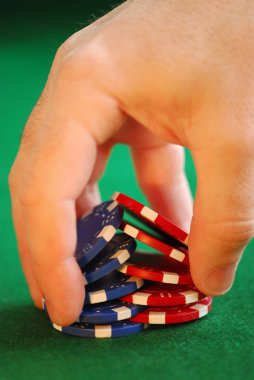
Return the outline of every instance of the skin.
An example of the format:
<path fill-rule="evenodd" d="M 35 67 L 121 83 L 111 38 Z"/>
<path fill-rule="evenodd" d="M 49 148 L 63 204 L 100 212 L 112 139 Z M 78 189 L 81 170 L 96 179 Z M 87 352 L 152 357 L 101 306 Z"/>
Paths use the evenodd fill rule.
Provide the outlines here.
<path fill-rule="evenodd" d="M 126 2 L 107 15 L 70 37 L 58 50 L 43 92 L 27 122 L 19 151 L 10 173 L 10 186 L 13 208 L 13 216 L 21 260 L 33 300 L 40 308 L 42 293 L 46 298 L 50 317 L 56 324 L 67 325 L 76 319 L 83 305 L 84 291 L 82 276 L 73 256 L 76 244 L 76 218 L 100 201 L 97 182 L 102 173 L 113 145 L 120 142 L 130 146 L 138 182 L 153 208 L 190 232 L 189 244 L 191 273 L 197 288 L 209 295 L 224 294 L 232 285 L 236 269 L 244 249 L 254 234 L 254 69 L 254 5 L 252 1 L 193 1 L 133 0 Z M 197 188 L 193 210 L 191 197 L 184 171 L 184 156 L 182 146 L 190 148 L 197 172 Z"/>

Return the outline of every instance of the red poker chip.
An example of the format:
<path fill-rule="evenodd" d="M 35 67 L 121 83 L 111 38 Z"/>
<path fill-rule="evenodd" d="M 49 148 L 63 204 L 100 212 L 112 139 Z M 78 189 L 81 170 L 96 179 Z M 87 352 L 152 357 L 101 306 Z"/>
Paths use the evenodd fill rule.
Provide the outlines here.
<path fill-rule="evenodd" d="M 159 283 L 154 283 L 145 286 L 140 290 L 132 294 L 126 295 L 120 299 L 127 302 L 140 305 L 157 306 L 176 306 L 194 303 L 200 300 L 205 298 L 206 296 L 200 292 L 193 286 L 181 286 L 169 284 Z"/>
<path fill-rule="evenodd" d="M 159 229 L 170 235 L 181 242 L 187 245 L 188 243 L 188 233 L 183 230 L 170 221 L 166 218 L 148 207 L 133 199 L 122 193 L 115 192 L 111 198 L 115 200 L 123 206 L 144 220 L 154 225 Z"/>
<path fill-rule="evenodd" d="M 123 221 L 120 226 L 119 228 L 127 234 L 136 239 L 158 251 L 166 255 L 171 259 L 179 262 L 186 265 L 189 265 L 189 259 L 188 254 L 185 253 L 169 245 L 150 235 L 144 231 L 136 227 L 129 223 Z"/>
<path fill-rule="evenodd" d="M 193 304 L 189 305 L 174 307 L 149 307 L 132 318 L 130 320 L 134 322 L 154 324 L 172 324 L 188 322 L 202 318 L 210 312 L 212 304 L 212 300 L 211 296 Z"/>
<path fill-rule="evenodd" d="M 174 262 L 166 256 L 162 254 L 157 253 L 141 252 L 136 251 L 128 261 L 124 264 L 118 268 L 118 271 L 133 276 L 138 277 L 152 281 L 164 283 L 186 285 L 194 285 L 188 268 L 178 262 Z"/>

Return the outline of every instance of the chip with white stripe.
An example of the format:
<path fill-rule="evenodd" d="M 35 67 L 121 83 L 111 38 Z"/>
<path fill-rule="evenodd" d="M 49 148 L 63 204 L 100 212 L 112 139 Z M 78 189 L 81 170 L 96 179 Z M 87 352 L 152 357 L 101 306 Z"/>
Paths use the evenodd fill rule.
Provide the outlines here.
<path fill-rule="evenodd" d="M 142 323 L 157 324 L 174 324 L 188 322 L 202 318 L 210 312 L 212 304 L 212 297 L 207 297 L 197 303 L 187 305 L 167 307 L 154 307 L 150 306 L 140 313 L 131 319 L 131 321 L 136 322 Z"/>
<path fill-rule="evenodd" d="M 77 221 L 77 244 L 75 254 L 76 259 L 81 268 L 93 259 L 108 243 L 112 239 L 120 225 L 123 218 L 123 210 L 116 201 L 108 201 L 110 202 L 105 202 L 97 206 L 89 213 L 85 215 Z"/>
<path fill-rule="evenodd" d="M 141 305 L 156 306 L 174 306 L 183 305 L 187 304 L 194 303 L 206 297 L 205 295 L 200 292 L 193 286 L 187 286 L 175 285 L 163 283 L 150 283 L 145 285 L 142 289 L 132 294 L 120 298 L 123 300 L 123 301 Z"/>
<path fill-rule="evenodd" d="M 193 283 L 189 270 L 189 268 L 177 262 L 174 262 L 165 255 L 158 253 L 143 252 L 139 251 L 135 251 L 135 252 L 127 262 L 119 267 L 118 270 L 122 273 L 142 278 L 147 280 L 164 283 L 174 284 L 189 285 Z"/>
<path fill-rule="evenodd" d="M 86 288 L 85 300 L 85 304 L 94 304 L 116 299 L 121 297 L 132 293 L 140 289 L 144 284 L 144 280 L 140 278 L 128 276 L 121 273 L 117 271 L 114 271 L 93 283 L 87 285 Z"/>
<path fill-rule="evenodd" d="M 98 254 L 95 258 L 82 269 L 83 273 L 84 283 L 85 285 L 96 281 L 105 276 L 114 270 L 127 261 L 134 252 L 136 248 L 136 243 L 134 239 L 128 235 L 123 233 L 116 234 L 105 247 Z"/>
<path fill-rule="evenodd" d="M 90 323 L 95 324 L 99 324 L 110 323 L 130 318 L 134 316 L 145 309 L 146 307 L 142 305 L 136 305 L 119 300 L 112 300 L 114 301 L 109 301 L 102 303 L 94 305 L 87 305 L 86 304 L 79 317 L 78 322 Z"/>
<path fill-rule="evenodd" d="M 151 247 L 157 251 L 164 254 L 173 261 L 179 262 L 182 264 L 189 265 L 189 257 L 188 253 L 176 248 L 168 242 L 164 241 L 141 228 L 141 227 L 134 226 L 131 222 L 126 222 L 125 220 L 121 223 L 120 228 L 121 230 L 130 236 L 146 245 Z"/>
<path fill-rule="evenodd" d="M 177 240 L 186 245 L 188 245 L 188 233 L 186 232 L 162 215 L 153 210 L 132 198 L 122 193 L 116 192 L 112 195 L 112 199 L 113 199 L 126 209 L 137 215 L 140 218 L 144 220 Z"/>
<path fill-rule="evenodd" d="M 69 335 L 82 337 L 85 338 L 107 338 L 127 336 L 141 332 L 150 326 L 147 324 L 132 322 L 129 320 L 123 321 L 115 322 L 111 324 L 103 325 L 97 325 L 85 323 L 81 323 L 77 322 L 69 326 L 64 327 L 53 324 L 53 327 L 58 331 Z"/>

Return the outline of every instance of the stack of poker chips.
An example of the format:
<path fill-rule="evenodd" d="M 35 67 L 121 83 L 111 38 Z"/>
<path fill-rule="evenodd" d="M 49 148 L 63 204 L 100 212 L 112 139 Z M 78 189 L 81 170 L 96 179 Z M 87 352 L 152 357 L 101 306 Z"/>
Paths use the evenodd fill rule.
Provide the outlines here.
<path fill-rule="evenodd" d="M 160 325 L 181 323 L 196 320 L 208 314 L 212 304 L 212 298 L 204 295 L 195 288 L 189 270 L 188 247 L 188 234 L 164 217 L 133 199 L 121 193 L 114 193 L 111 201 L 105 202 L 94 208 L 92 212 L 82 217 L 77 223 L 78 241 L 75 254 L 76 259 L 82 271 L 86 293 L 83 309 L 77 321 L 73 325 L 63 327 L 53 324 L 54 328 L 66 334 L 84 337 L 100 338 L 125 336 L 141 332 L 152 324 Z M 137 250 L 137 240 L 153 249 L 154 252 L 141 251 Z M 46 304 L 44 300 L 44 308 L 46 311 Z"/>

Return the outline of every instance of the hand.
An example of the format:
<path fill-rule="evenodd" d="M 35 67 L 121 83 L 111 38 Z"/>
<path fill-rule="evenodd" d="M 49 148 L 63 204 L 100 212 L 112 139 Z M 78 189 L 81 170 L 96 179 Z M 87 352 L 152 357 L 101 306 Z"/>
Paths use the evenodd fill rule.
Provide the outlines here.
<path fill-rule="evenodd" d="M 69 38 L 58 50 L 44 90 L 26 125 L 21 145 L 10 175 L 10 182 L 14 222 L 22 264 L 34 302 L 40 307 L 42 295 L 46 296 L 48 309 L 52 320 L 61 325 L 69 324 L 76 319 L 83 305 L 84 289 L 81 272 L 73 256 L 76 243 L 76 218 L 100 201 L 97 182 L 104 169 L 110 150 L 115 143 L 122 142 L 130 145 L 138 180 L 152 207 L 185 228 L 189 227 L 192 215 L 191 197 L 184 173 L 184 158 L 181 146 L 188 146 L 194 159 L 198 180 L 189 242 L 191 272 L 196 286 L 209 295 L 218 295 L 227 291 L 232 284 L 236 268 L 245 247 L 254 234 L 254 106 L 254 73 L 253 69 L 254 49 L 254 6 L 250 1 L 217 2 L 148 0 L 144 2 L 133 0 L 125 3 L 101 19 Z"/>

